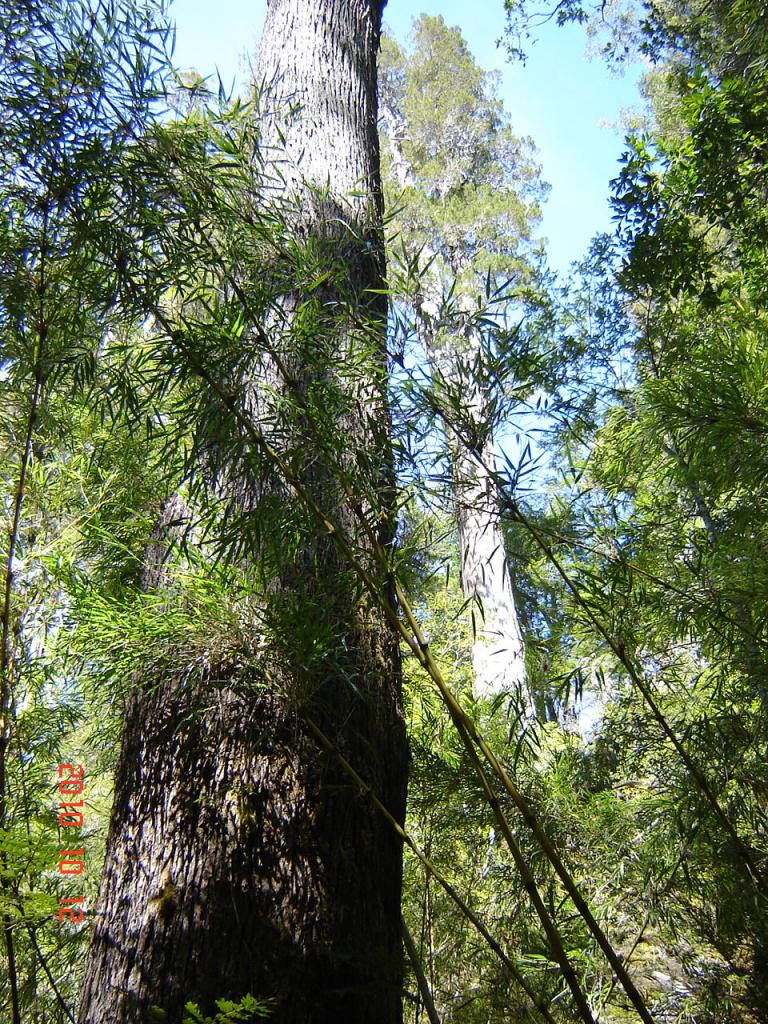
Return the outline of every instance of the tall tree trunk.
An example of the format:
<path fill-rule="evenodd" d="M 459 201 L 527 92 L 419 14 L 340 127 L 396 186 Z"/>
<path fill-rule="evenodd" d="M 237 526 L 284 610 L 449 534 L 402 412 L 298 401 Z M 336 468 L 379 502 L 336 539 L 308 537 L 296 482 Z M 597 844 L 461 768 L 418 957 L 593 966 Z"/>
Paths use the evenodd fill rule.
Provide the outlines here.
<path fill-rule="evenodd" d="M 494 437 L 486 436 L 478 459 L 463 440 L 447 427 L 461 560 L 461 578 L 464 595 L 472 602 L 474 629 L 473 650 L 473 692 L 476 697 L 490 697 L 503 693 L 513 695 L 522 718 L 533 719 L 537 712 L 527 684 L 524 641 L 514 593 L 511 566 L 500 521 L 500 502 L 497 487 L 489 470 L 494 464 Z M 461 372 L 461 363 L 471 366 L 480 351 L 478 333 L 470 329 L 461 338 L 447 337 L 438 317 L 443 299 L 443 284 L 436 260 L 421 282 L 422 300 L 416 309 L 417 332 L 433 373 L 454 394 L 462 395 L 462 414 L 480 424 L 487 420 L 487 404 L 478 387 Z M 389 144 L 393 170 L 398 186 L 405 191 L 414 181 L 402 144 L 408 129 L 398 111 L 385 103 L 381 114 L 382 127 Z M 420 252 L 428 266 L 435 255 L 426 243 Z M 458 301 L 471 301 L 471 296 L 458 295 Z"/>
<path fill-rule="evenodd" d="M 524 643 L 515 600 L 510 562 L 500 521 L 500 503 L 497 486 L 490 471 L 494 465 L 494 439 L 487 429 L 488 412 L 486 401 L 478 385 L 465 370 L 476 362 L 480 352 L 480 340 L 472 327 L 460 338 L 452 337 L 437 341 L 440 332 L 429 312 L 423 305 L 418 311 L 421 339 L 438 385 L 444 384 L 455 398 L 461 397 L 461 421 L 446 429 L 453 481 L 453 494 L 459 531 L 462 588 L 465 595 L 471 601 L 474 626 L 473 656 L 473 690 L 476 697 L 491 697 L 505 692 L 513 697 L 522 716 L 527 719 L 535 717 L 535 709 L 527 686 Z M 465 428 L 477 424 L 477 436 L 469 439 Z M 428 308 L 436 309 L 434 300 Z"/>
<path fill-rule="evenodd" d="M 270 1020 L 279 1024 L 396 1023 L 401 1020 L 400 841 L 331 755 L 324 753 L 303 720 L 308 713 L 337 744 L 399 820 L 403 820 L 407 755 L 400 703 L 398 644 L 379 612 L 364 604 L 326 536 L 313 542 L 298 564 L 285 572 L 280 587 L 307 611 L 323 614 L 338 648 L 307 686 L 306 670 L 283 664 L 257 671 L 214 665 L 201 672 L 183 664 L 168 678 L 149 678 L 133 691 L 127 708 L 104 871 L 80 1009 L 80 1024 L 179 1023 L 187 999 L 210 1011 L 217 998 L 239 999 L 247 993 L 275 1000 Z M 271 0 L 263 35 L 259 68 L 274 112 L 288 98 L 302 110 L 286 120 L 278 111 L 262 124 L 264 146 L 276 146 L 296 232 L 332 246 L 345 261 L 365 319 L 378 319 L 378 343 L 366 380 L 359 384 L 343 427 L 386 487 L 390 479 L 385 388 L 384 310 L 365 291 L 380 286 L 384 262 L 378 225 L 381 209 L 376 122 L 376 56 L 383 3 L 373 0 Z M 343 513 L 332 470 L 314 450 L 307 454 L 303 483 L 324 507 L 335 509 L 349 531 L 356 528 L 351 513 Z M 341 321 L 334 347 L 340 359 L 354 342 Z M 338 297 L 329 292 L 325 310 L 332 332 Z M 313 370 L 292 363 L 306 381 Z M 297 297 L 285 295 L 286 310 Z"/>
<path fill-rule="evenodd" d="M 454 487 L 460 538 L 462 584 L 465 595 L 474 602 L 475 630 L 473 648 L 474 696 L 487 697 L 505 693 L 514 697 L 518 710 L 525 719 L 535 718 L 535 709 L 527 683 L 524 643 L 514 595 L 510 560 L 500 522 L 499 501 L 496 484 L 486 467 L 493 465 L 494 458 L 492 440 L 483 447 L 482 464 L 465 451 L 457 450 L 454 459 Z"/>

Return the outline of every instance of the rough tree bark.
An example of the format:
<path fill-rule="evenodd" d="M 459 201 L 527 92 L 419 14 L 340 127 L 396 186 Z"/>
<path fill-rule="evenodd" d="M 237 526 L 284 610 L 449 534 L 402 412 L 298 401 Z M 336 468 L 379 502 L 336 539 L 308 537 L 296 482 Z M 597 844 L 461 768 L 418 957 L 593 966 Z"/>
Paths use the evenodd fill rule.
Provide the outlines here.
<path fill-rule="evenodd" d="M 378 612 L 359 599 L 327 537 L 317 539 L 280 583 L 323 608 L 339 645 L 330 667 L 310 688 L 288 665 L 276 666 L 277 679 L 216 664 L 203 671 L 180 664 L 170 677 L 145 679 L 132 693 L 127 707 L 104 870 L 80 1007 L 79 1024 L 179 1023 L 187 999 L 210 1011 L 218 998 L 271 997 L 276 1024 L 337 1024 L 342 1021 L 393 1024 L 401 1020 L 400 842 L 331 756 L 322 751 L 303 720 L 307 712 L 332 737 L 398 819 L 403 820 L 407 758 L 400 702 L 400 674 L 396 640 Z M 383 1 L 373 0 L 271 0 L 262 39 L 259 76 L 269 83 L 274 106 L 289 97 L 302 111 L 288 121 L 264 120 L 264 146 L 278 146 L 287 195 L 295 201 L 295 231 L 336 245 L 348 268 L 365 317 L 379 317 L 381 345 L 371 359 L 369 383 L 359 386 L 368 408 L 345 425 L 371 465 L 379 465 L 385 492 L 389 469 L 387 416 L 383 397 L 385 365 L 384 322 L 379 300 L 365 295 L 382 280 L 381 200 L 376 129 L 376 61 Z M 320 502 L 340 513 L 331 470 L 311 451 L 304 482 Z M 341 357 L 351 344 L 347 331 L 340 325 L 336 350 Z M 328 294 L 328 321 L 333 326 L 334 294 Z M 285 691 L 304 694 L 299 701 L 285 699 Z"/>

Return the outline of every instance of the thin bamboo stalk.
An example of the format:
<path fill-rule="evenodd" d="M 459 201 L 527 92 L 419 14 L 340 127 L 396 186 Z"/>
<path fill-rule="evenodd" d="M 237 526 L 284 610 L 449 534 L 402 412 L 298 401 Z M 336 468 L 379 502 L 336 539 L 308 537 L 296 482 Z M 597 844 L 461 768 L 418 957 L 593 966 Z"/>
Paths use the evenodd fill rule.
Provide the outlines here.
<path fill-rule="evenodd" d="M 5 828 L 7 819 L 7 759 L 13 715 L 13 685 L 11 679 L 10 623 L 15 563 L 27 478 L 31 459 L 33 439 L 43 387 L 43 378 L 41 366 L 42 347 L 46 334 L 45 322 L 41 319 L 35 355 L 35 381 L 26 425 L 24 445 L 14 499 L 12 520 L 9 532 L 9 544 L 4 573 L 3 596 L 0 637 L 0 828 Z M 13 1024 L 22 1024 L 12 920 L 7 913 L 2 920 L 6 952 Z M 7 891 L 11 884 L 7 876 L 7 857 L 4 850 L 2 854 L 3 876 L 2 886 Z M 41 260 L 44 266 L 44 248 Z M 41 318 L 43 300 L 41 295 Z M 44 279 L 44 268 L 40 274 Z"/>
<path fill-rule="evenodd" d="M 412 633 L 406 628 L 393 605 L 358 558 L 340 529 L 328 518 L 307 489 L 225 388 L 220 385 L 200 363 L 185 343 L 183 333 L 173 328 L 161 310 L 154 313 L 190 361 L 190 366 L 216 394 L 297 495 L 331 539 L 349 566 L 354 570 L 394 627 L 438 686 L 480 780 L 490 805 L 519 870 L 525 870 L 523 881 L 547 935 L 553 952 L 585 1024 L 594 1024 L 589 1006 L 553 921 L 549 915 L 503 811 L 482 767 L 473 743 L 477 744 L 519 807 L 522 798 L 484 742 L 480 740 L 473 724 L 460 707 L 450 691 L 433 657 L 400 586 L 395 582 L 397 600 L 404 611 Z M 542 843 L 543 831 L 525 801 L 524 818 L 557 871 L 566 880 L 569 894 L 574 893 L 579 901 L 578 909 L 592 931 L 602 938 L 601 948 L 609 950 L 621 970 L 620 961 L 592 916 L 578 890 L 548 841 L 546 848 Z M 645 1024 L 654 1024 L 635 989 Z M 624 988 L 635 988 L 627 977 Z"/>
<path fill-rule="evenodd" d="M 613 637 L 583 598 L 578 588 L 551 547 L 540 535 L 536 528 L 519 509 L 515 502 L 508 508 L 513 520 L 524 526 L 561 577 L 577 603 L 620 662 L 645 701 L 652 715 L 675 750 L 720 823 L 734 844 L 750 878 L 755 883 L 762 898 L 768 900 L 768 883 L 749 850 L 720 804 L 705 775 L 667 721 L 642 673 L 637 669 L 624 646 Z"/>
<path fill-rule="evenodd" d="M 762 899 L 768 899 L 768 881 L 741 837 L 721 806 L 704 773 L 679 739 L 659 707 L 650 688 L 623 645 L 613 637 L 582 596 L 580 591 L 541 532 L 522 511 L 497 471 L 486 462 L 481 455 L 475 452 L 474 456 L 485 469 L 505 500 L 504 509 L 513 521 L 523 526 L 556 570 L 579 606 L 585 613 L 594 627 L 620 662 L 645 701 L 652 715 L 675 750 L 712 810 L 734 844 L 750 879 L 756 885 Z M 449 430 L 458 433 L 457 427 L 433 401 L 432 408 Z"/>
<path fill-rule="evenodd" d="M 160 308 L 154 308 L 153 313 L 168 335 L 186 356 L 191 369 L 214 391 L 248 436 L 294 491 L 335 545 L 346 562 L 357 574 L 390 622 L 437 685 L 467 751 L 518 869 L 525 863 L 505 815 L 482 768 L 475 748 L 479 749 L 511 798 L 561 880 L 568 894 L 617 975 L 644 1024 L 654 1023 L 640 995 L 618 956 L 592 914 L 570 874 L 552 845 L 532 809 L 451 693 L 398 583 L 394 583 L 398 604 L 403 609 L 408 625 L 407 629 L 388 596 L 384 594 L 336 524 L 328 518 L 310 493 L 231 394 L 215 380 L 185 343 L 184 332 L 174 327 Z M 580 1014 L 587 1024 L 594 1024 L 590 1009 L 558 933 L 537 890 L 529 869 L 523 879 Z M 383 568 L 388 569 L 387 556 L 354 497 L 352 507 L 373 545 L 373 552 Z M 238 299 L 249 309 L 247 297 L 231 274 L 226 275 Z M 275 355 L 262 329 L 257 326 L 258 339 L 267 346 L 271 356 Z M 277 361 L 278 372 L 284 373 L 282 362 Z M 297 388 L 301 407 L 307 408 Z M 292 379 L 288 374 L 286 384 L 291 385 Z M 206 239 L 215 254 L 216 248 Z"/>
<path fill-rule="evenodd" d="M 525 993 L 542 1015 L 547 1024 L 556 1024 L 546 1003 L 538 997 L 515 964 L 507 955 L 476 913 L 470 908 L 444 874 L 424 852 L 409 833 L 399 823 L 324 732 L 310 719 L 305 719 L 311 730 L 323 746 L 338 759 L 344 769 L 373 803 L 422 864 L 429 875 L 434 878 L 467 919 L 484 939 L 508 972 Z"/>
<path fill-rule="evenodd" d="M 430 1024 L 441 1024 L 440 1018 L 437 1012 L 431 990 L 426 977 L 415 943 L 404 918 L 401 920 L 404 945 L 411 963 L 420 993 Z"/>

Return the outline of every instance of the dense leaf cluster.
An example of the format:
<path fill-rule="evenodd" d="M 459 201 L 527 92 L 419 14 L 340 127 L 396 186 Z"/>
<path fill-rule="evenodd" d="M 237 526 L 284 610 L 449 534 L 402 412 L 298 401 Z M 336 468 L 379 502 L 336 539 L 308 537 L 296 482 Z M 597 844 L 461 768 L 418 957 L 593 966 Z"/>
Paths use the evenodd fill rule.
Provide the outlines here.
<path fill-rule="evenodd" d="M 15 1022 L 29 1009 L 45 1024 L 71 1017 L 87 931 L 57 924 L 56 823 L 50 771 L 59 758 L 85 760 L 90 774 L 86 896 L 96 889 L 122 699 L 143 669 L 183 660 L 187 670 L 288 662 L 305 686 L 289 696 L 298 709 L 344 659 L 326 594 L 301 592 L 301 568 L 322 537 L 340 553 L 333 589 L 357 615 L 378 604 L 403 638 L 413 762 L 403 912 L 415 952 L 405 994 L 409 1020 L 427 1011 L 457 1021 L 629 1019 L 727 1022 L 760 1020 L 768 991 L 766 901 L 768 678 L 766 246 L 766 44 L 760 13 L 751 3 L 658 6 L 617 11 L 615 40 L 632 38 L 667 76 L 665 113 L 632 140 L 615 185 L 617 238 L 597 240 L 575 280 L 556 288 L 540 270 L 533 228 L 544 193 L 528 142 L 515 137 L 489 77 L 476 66 L 459 34 L 438 19 L 420 18 L 409 54 L 386 40 L 382 68 L 391 235 L 391 381 L 371 373 L 378 297 L 360 297 L 344 263 L 344 238 L 298 238 L 282 198 L 280 171 L 259 154 L 259 103 L 218 102 L 191 80 L 173 95 L 163 52 L 169 33 L 157 10 L 133 3 L 55 4 L 39 0 L 0 15 L 0 96 L 7 140 L 0 158 L 0 316 L 4 502 L 0 861 L 5 973 L 2 1011 Z M 508 698 L 473 700 L 471 645 L 482 611 L 462 597 L 450 454 L 460 442 L 496 487 L 526 635 L 527 674 L 537 713 L 527 722 Z M 397 480 L 358 441 L 377 429 L 386 388 L 395 411 Z M 453 361 L 449 374 L 414 354 L 428 313 Z M 255 999 L 221 1002 L 215 1020 L 256 1019 L 264 1007 Z M 390 505 L 399 507 L 398 552 L 388 549 Z M 541 468 L 530 474 L 530 447 L 547 434 Z M 383 560 L 391 591 L 377 589 L 369 568 Z M 581 3 L 557 7 L 559 21 L 588 16 Z M 157 115 L 158 98 L 173 99 L 176 115 Z M 605 945 L 636 988 L 634 1002 Z"/>

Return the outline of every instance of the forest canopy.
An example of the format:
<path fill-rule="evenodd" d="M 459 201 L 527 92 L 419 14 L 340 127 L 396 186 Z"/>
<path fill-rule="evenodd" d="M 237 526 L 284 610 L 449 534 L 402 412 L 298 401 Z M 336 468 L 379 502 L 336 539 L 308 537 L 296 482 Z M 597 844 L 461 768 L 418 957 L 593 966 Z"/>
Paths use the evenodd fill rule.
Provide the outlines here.
<path fill-rule="evenodd" d="M 610 192 L 615 230 L 597 236 L 567 275 L 550 269 L 540 223 L 548 189 L 534 140 L 525 137 L 457 27 L 416 10 L 408 40 L 386 33 L 379 0 L 272 0 L 244 95 L 173 67 L 173 11 L 148 0 L 31 0 L 0 4 L 0 371 L 3 505 L 0 673 L 0 1018 L 10 1024 L 222 1024 L 266 1019 L 281 1024 L 548 1021 L 738 1024 L 764 1021 L 768 995 L 768 497 L 768 315 L 768 42 L 762 5 L 748 1 L 532 5 L 496 0 L 508 26 L 500 47 L 522 57 L 543 18 L 582 23 L 607 62 L 644 59 L 643 110 L 631 117 Z"/>

